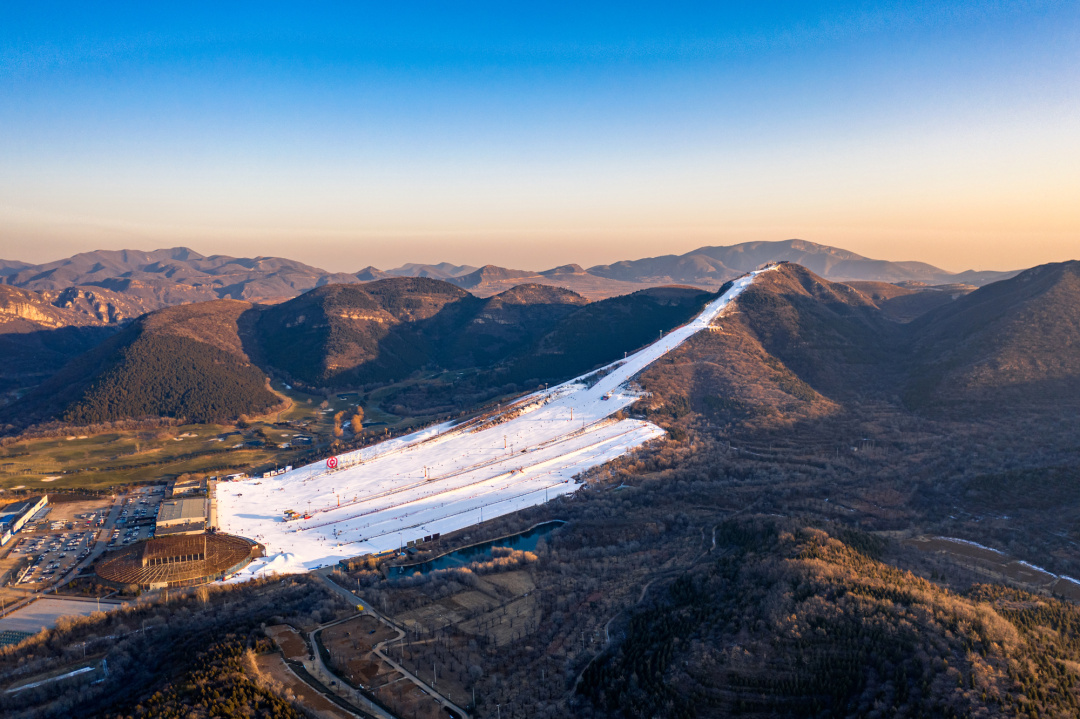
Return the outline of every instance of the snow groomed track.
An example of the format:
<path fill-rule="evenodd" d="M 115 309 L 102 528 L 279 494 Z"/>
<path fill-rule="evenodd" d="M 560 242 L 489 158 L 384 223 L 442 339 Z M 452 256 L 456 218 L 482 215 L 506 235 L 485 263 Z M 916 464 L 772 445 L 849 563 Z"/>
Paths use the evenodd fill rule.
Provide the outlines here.
<path fill-rule="evenodd" d="M 269 479 L 251 479 L 217 485 L 217 505 L 220 530 L 262 542 L 268 556 L 249 565 L 234 581 L 265 574 L 304 572 L 362 554 L 391 550 L 428 535 L 453 531 L 576 491 L 581 486 L 573 477 L 584 471 L 617 458 L 664 434 L 657 425 L 639 420 L 611 418 L 640 397 L 626 385 L 632 377 L 709 324 L 766 268 L 744 276 L 693 320 L 623 360 L 551 388 L 525 396 L 496 413 L 458 425 L 447 423 L 338 456 L 339 467 L 331 471 L 324 460 Z M 283 513 L 288 509 L 310 514 L 310 518 L 284 522 Z"/>

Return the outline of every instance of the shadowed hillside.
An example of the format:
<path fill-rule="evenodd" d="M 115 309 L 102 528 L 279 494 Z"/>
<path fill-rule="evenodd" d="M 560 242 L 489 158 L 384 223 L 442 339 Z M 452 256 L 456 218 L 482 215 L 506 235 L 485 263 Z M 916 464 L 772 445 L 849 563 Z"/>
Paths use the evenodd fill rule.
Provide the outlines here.
<path fill-rule="evenodd" d="M 674 421 L 692 412 L 721 423 L 736 421 L 784 421 L 836 411 L 835 401 L 863 388 L 864 384 L 879 385 L 888 374 L 888 346 L 895 341 L 896 325 L 884 318 L 870 300 L 846 285 L 827 282 L 800 266 L 786 263 L 760 276 L 707 331 L 700 333 L 642 373 L 639 383 L 651 394 L 634 407 L 657 421 Z"/>
<path fill-rule="evenodd" d="M 847 281 L 846 284 L 856 289 L 879 307 L 887 318 L 900 322 L 909 322 L 976 289 L 973 285 L 954 285 L 930 286 L 920 283 L 893 284 L 882 282 Z"/>
<path fill-rule="evenodd" d="M 460 366 L 487 366 L 529 349 L 540 337 L 589 303 L 576 293 L 558 287 L 532 284 L 520 285 L 484 300 L 473 317 L 465 324 L 460 332 L 449 344 L 446 355 Z"/>
<path fill-rule="evenodd" d="M 184 417 L 199 422 L 259 412 L 277 402 L 265 386 L 264 370 L 311 389 L 370 388 L 410 380 L 382 398 L 400 417 L 458 413 L 499 395 L 567 378 L 618 358 L 695 315 L 713 295 L 689 288 L 657 288 L 591 304 L 573 292 L 548 285 L 522 285 L 482 300 L 448 282 L 421 277 L 394 277 L 364 284 L 328 285 L 276 306 L 259 306 L 228 300 L 178 306 L 145 315 L 115 337 L 71 361 L 65 368 L 9 409 L 4 418 L 20 427 L 54 418 L 78 424 L 153 416 Z M 458 376 L 440 376 L 453 369 Z"/>
<path fill-rule="evenodd" d="M 4 420 L 21 424 L 57 418 L 73 424 L 89 424 L 115 420 L 165 416 L 203 422 L 261 412 L 279 403 L 280 399 L 266 388 L 266 376 L 250 362 L 242 349 L 237 330 L 238 318 L 252 305 L 235 301 L 217 301 L 169 308 L 144 316 L 88 352 L 72 360 L 60 372 L 2 413 Z"/>
<path fill-rule="evenodd" d="M 420 277 L 385 279 L 362 285 L 328 285 L 264 311 L 259 318 L 256 329 L 259 344 L 266 362 L 292 379 L 315 387 L 383 382 L 402 378 L 434 361 L 439 342 L 461 327 L 481 304 L 480 300 L 449 283 Z"/>
<path fill-rule="evenodd" d="M 521 285 L 484 300 L 445 282 L 420 278 L 391 278 L 356 286 L 327 286 L 262 312 L 256 328 L 267 365 L 311 386 L 351 386 L 402 379 L 419 370 L 475 368 L 496 371 L 490 380 L 497 383 L 562 379 L 612 360 L 651 341 L 663 331 L 689 320 L 713 296 L 691 288 L 657 288 L 589 304 L 574 292 L 544 285 Z"/>
<path fill-rule="evenodd" d="M 0 284 L 0 358 L 0 393 L 5 403 L 16 397 L 19 391 L 39 384 L 54 374 L 70 359 L 92 348 L 117 331 L 118 312 L 111 302 L 106 303 L 92 293 L 84 293 L 73 287 L 62 293 L 40 293 Z"/>
<path fill-rule="evenodd" d="M 1024 405 L 1080 402 L 1080 261 L 1043 265 L 1024 272 L 1014 278 L 986 286 L 912 322 L 909 401 L 917 406 L 1010 400 Z"/>
<path fill-rule="evenodd" d="M 509 365 L 508 372 L 513 381 L 554 381 L 567 378 L 620 358 L 627 352 L 634 351 L 659 338 L 661 331 L 666 331 L 690 320 L 716 295 L 692 288 L 676 287 L 662 287 L 649 289 L 588 304 L 567 317 L 540 339 L 534 348 L 522 355 Z"/>

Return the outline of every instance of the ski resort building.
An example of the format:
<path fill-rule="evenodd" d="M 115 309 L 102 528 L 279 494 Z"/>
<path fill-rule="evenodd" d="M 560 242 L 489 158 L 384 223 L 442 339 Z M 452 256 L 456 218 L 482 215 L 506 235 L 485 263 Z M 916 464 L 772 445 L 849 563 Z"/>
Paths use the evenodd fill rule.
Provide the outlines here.
<path fill-rule="evenodd" d="M 160 504 L 156 524 L 156 531 L 157 535 L 195 534 L 204 532 L 207 526 L 208 500 L 204 497 L 169 499 Z"/>
<path fill-rule="evenodd" d="M 137 544 L 102 562 L 97 569 L 98 578 L 111 586 L 126 587 L 136 586 L 141 589 L 155 589 L 194 586 L 220 580 L 238 572 L 254 559 L 263 555 L 263 546 L 244 538 L 217 533 L 160 537 Z"/>
<path fill-rule="evenodd" d="M 6 544 L 35 514 L 48 505 L 48 495 L 41 496 L 6 505 L 0 509 L 0 545 Z"/>

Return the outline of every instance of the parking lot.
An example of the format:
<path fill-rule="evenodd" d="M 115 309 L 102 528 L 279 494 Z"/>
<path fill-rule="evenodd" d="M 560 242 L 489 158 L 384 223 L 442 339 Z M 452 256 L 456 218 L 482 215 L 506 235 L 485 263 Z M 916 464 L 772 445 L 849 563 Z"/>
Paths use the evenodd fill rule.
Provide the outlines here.
<path fill-rule="evenodd" d="M 134 490 L 122 499 L 118 517 L 109 537 L 107 547 L 115 548 L 154 537 L 154 524 L 159 506 L 165 494 L 165 488 L 156 486 L 148 486 Z"/>
<path fill-rule="evenodd" d="M 108 498 L 51 504 L 45 512 L 18 534 L 10 555 L 14 558 L 28 557 L 31 561 L 30 568 L 14 586 L 30 590 L 42 591 L 64 576 L 78 563 L 89 556 L 98 540 L 106 542 L 106 549 L 116 549 L 154 536 L 154 526 L 157 510 L 165 492 L 164 487 L 146 486 L 132 491 L 116 499 Z"/>
<path fill-rule="evenodd" d="M 35 558 L 30 565 L 30 569 L 17 583 L 34 589 L 34 585 L 46 584 L 61 576 L 88 555 L 94 544 L 99 530 L 95 527 L 44 534 L 36 534 L 23 537 L 13 551 L 15 556 L 28 555 Z"/>

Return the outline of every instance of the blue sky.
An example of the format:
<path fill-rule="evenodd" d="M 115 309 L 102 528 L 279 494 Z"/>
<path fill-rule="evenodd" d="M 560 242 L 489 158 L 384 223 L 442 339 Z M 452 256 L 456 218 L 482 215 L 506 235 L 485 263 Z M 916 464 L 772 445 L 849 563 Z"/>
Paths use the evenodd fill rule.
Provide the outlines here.
<path fill-rule="evenodd" d="M 855 3 L 605 3 L 518 7 L 505 3 L 240 4 L 230 6 L 45 3 L 0 9 L 0 258 L 44 261 L 86 249 L 188 245 L 204 253 L 284 255 L 341 271 L 413 261 L 487 263 L 539 269 L 566 262 L 589 264 L 743 241 L 800 237 L 890 259 L 922 259 L 953 269 L 1023 266 L 1075 256 L 1080 219 L 1080 5 L 1063 2 Z"/>

